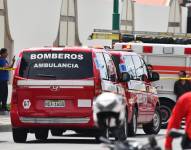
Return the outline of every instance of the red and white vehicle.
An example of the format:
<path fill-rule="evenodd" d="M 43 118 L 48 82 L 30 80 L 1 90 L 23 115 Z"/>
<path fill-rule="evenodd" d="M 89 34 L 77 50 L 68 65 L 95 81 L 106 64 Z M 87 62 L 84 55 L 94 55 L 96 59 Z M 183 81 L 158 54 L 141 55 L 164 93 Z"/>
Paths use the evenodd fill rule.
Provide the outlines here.
<path fill-rule="evenodd" d="M 94 129 L 94 125 L 92 108 L 93 100 L 97 95 L 105 91 L 113 92 L 119 94 L 125 98 L 125 94 L 121 84 L 118 81 L 116 70 L 114 63 L 109 52 L 99 49 L 74 47 L 70 48 L 61 48 L 48 47 L 44 48 L 32 48 L 23 50 L 19 56 L 19 60 L 14 74 L 13 85 L 13 90 L 11 104 L 11 113 L 10 111 L 13 134 L 13 138 L 15 142 L 25 142 L 27 138 L 27 133 L 35 133 L 36 139 L 45 140 L 47 139 L 49 129 L 53 135 L 60 135 L 65 131 L 69 129 L 79 132 L 86 132 L 90 133 L 90 129 Z"/>
<path fill-rule="evenodd" d="M 123 83 L 129 110 L 128 113 L 128 132 L 129 136 L 133 136 L 136 135 L 137 127 L 138 125 L 142 125 L 143 129 L 146 134 L 157 134 L 160 130 L 161 124 L 161 120 L 160 105 L 158 97 L 156 90 L 157 89 L 151 85 L 152 81 L 155 81 L 159 79 L 159 74 L 155 72 L 152 73 L 152 79 L 149 73 L 147 67 L 141 55 L 137 54 L 137 53 L 118 50 L 110 50 L 108 51 L 112 54 L 117 70 L 118 73 L 124 72 L 119 68 L 126 68 L 126 72 L 128 73 L 130 77 L 130 81 Z M 126 67 L 119 67 L 123 64 Z"/>
<path fill-rule="evenodd" d="M 157 88 L 157 91 L 159 96 L 161 113 L 162 113 L 162 126 L 164 127 L 167 125 L 169 117 L 171 114 L 172 109 L 175 104 L 176 100 L 176 97 L 173 92 L 174 87 L 174 83 L 178 78 L 177 73 L 181 70 L 186 70 L 186 71 L 189 75 L 191 71 L 190 67 L 191 65 L 191 45 L 187 45 L 167 44 L 160 44 L 138 43 L 127 43 L 123 42 L 121 43 L 117 43 L 114 45 L 114 49 L 119 50 L 126 50 L 130 49 L 137 53 L 141 54 L 143 57 L 146 63 L 149 64 L 153 65 L 153 69 L 160 74 L 160 80 L 153 83 Z"/>

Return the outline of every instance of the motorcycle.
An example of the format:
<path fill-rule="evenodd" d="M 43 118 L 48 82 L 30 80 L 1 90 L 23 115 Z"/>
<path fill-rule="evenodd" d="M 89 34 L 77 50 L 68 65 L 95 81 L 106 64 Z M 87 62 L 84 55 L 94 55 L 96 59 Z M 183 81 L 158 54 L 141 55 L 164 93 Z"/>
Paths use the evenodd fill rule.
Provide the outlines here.
<path fill-rule="evenodd" d="M 109 139 L 102 137 L 100 137 L 100 141 L 103 143 L 104 143 L 105 146 L 111 150 L 162 150 L 157 144 L 157 142 L 154 136 L 150 136 L 148 139 L 148 143 L 144 144 L 140 144 L 139 142 L 126 140 L 127 141 L 110 141 Z"/>
<path fill-rule="evenodd" d="M 181 132 L 180 130 L 176 129 L 171 129 L 168 134 L 170 136 L 173 138 L 177 138 L 182 137 L 181 144 L 182 150 L 186 150 L 191 149 L 191 141 L 186 134 Z"/>

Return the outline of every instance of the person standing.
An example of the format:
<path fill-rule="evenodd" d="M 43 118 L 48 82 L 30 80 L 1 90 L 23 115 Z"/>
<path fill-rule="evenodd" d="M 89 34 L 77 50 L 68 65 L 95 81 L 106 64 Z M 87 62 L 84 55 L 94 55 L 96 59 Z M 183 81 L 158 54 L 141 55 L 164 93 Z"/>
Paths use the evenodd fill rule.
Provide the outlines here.
<path fill-rule="evenodd" d="M 175 82 L 174 87 L 174 94 L 176 95 L 177 99 L 177 101 L 179 97 L 185 93 L 189 91 L 191 91 L 191 85 L 190 81 L 186 80 L 188 79 L 183 79 L 186 78 L 186 72 L 183 70 L 181 70 L 178 75 L 179 75 L 179 79 Z"/>
<path fill-rule="evenodd" d="M 15 61 L 15 57 L 13 57 L 11 65 L 9 65 L 8 61 L 6 59 L 8 55 L 8 50 L 5 48 L 1 48 L 0 51 L 0 102 L 2 105 L 2 107 L 0 109 L 2 111 L 7 111 L 7 104 L 8 90 L 8 86 L 9 74 L 8 69 L 13 67 Z"/>
<path fill-rule="evenodd" d="M 185 135 L 184 139 L 181 144 L 183 149 L 191 149 L 191 92 L 188 92 L 179 97 L 179 98 L 173 110 L 171 117 L 170 117 L 166 133 L 165 146 L 164 144 L 165 150 L 172 150 L 172 144 L 173 138 L 169 136 L 169 131 L 174 128 L 177 129 L 179 129 L 181 124 L 182 119 L 185 118 Z"/>
<path fill-rule="evenodd" d="M 152 77 L 153 67 L 151 64 L 147 64 L 148 74 L 149 72 L 149 77 Z"/>

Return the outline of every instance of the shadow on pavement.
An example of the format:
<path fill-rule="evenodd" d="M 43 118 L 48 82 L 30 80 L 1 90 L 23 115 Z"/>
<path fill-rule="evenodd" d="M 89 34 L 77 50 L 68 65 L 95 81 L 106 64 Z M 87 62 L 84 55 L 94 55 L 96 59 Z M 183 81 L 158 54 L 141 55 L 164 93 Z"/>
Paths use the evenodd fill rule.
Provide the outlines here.
<path fill-rule="evenodd" d="M 98 144 L 95 139 L 48 139 L 44 141 L 38 140 L 27 141 L 26 143 L 28 144 L 33 143 L 34 145 L 34 143 L 38 144 L 41 143 L 47 144 L 48 143 L 61 143 L 59 144 L 64 143 L 66 143 L 71 144 L 69 143 L 78 144 Z"/>
<path fill-rule="evenodd" d="M 9 141 L 0 141 L 0 143 L 7 143 Z"/>

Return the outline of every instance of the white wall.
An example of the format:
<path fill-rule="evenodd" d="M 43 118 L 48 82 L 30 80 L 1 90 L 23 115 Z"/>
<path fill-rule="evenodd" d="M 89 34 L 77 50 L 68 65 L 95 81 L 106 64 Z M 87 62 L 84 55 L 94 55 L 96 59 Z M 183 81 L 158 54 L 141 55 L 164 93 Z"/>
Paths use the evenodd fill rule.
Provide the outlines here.
<path fill-rule="evenodd" d="M 88 36 L 94 31 L 92 30 L 96 28 L 99 29 L 112 29 L 112 22 L 113 4 L 113 0 L 78 0 L 78 13 L 79 11 L 78 17 L 78 21 L 79 37 L 81 42 L 86 45 L 96 45 L 101 43 L 105 45 L 109 42 L 109 46 L 111 43 L 111 41 L 100 40 L 88 41 L 87 42 Z"/>
<path fill-rule="evenodd" d="M 59 21 L 60 9 L 61 0 L 8 0 L 9 19 L 11 34 L 14 40 L 14 43 L 15 53 L 18 53 L 19 50 L 23 48 L 34 47 L 45 46 L 52 45 L 52 43 L 55 39 L 57 33 L 58 21 Z"/>
<path fill-rule="evenodd" d="M 167 31 L 168 21 L 169 7 L 161 6 L 157 6 L 145 5 L 137 4 L 136 2 L 135 7 L 135 31 L 146 31 L 161 32 L 165 32 Z"/>
<path fill-rule="evenodd" d="M 182 15 L 182 32 L 185 33 L 187 32 L 187 21 L 188 9 L 185 7 L 181 7 Z"/>

